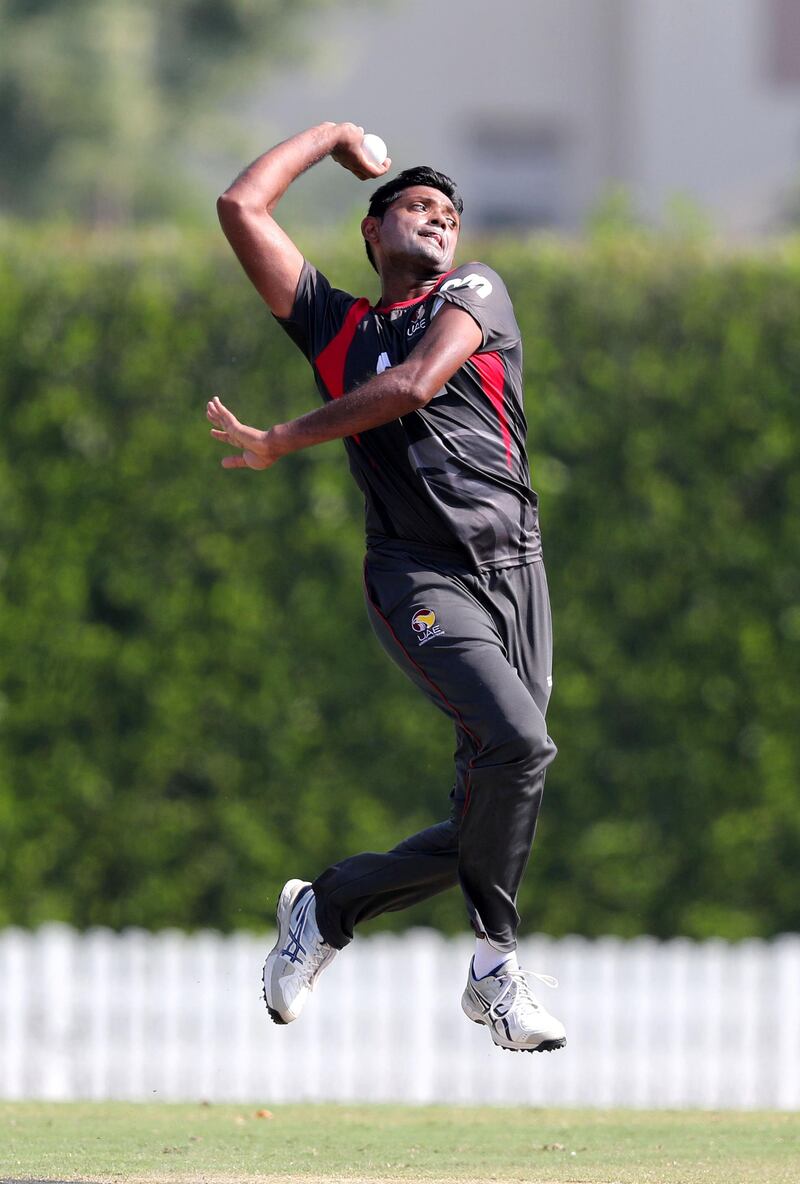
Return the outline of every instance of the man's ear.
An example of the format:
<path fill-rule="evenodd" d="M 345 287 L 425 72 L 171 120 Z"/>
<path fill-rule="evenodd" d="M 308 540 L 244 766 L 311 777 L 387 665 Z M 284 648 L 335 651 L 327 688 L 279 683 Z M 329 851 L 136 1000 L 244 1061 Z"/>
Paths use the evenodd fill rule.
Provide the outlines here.
<path fill-rule="evenodd" d="M 380 219 L 375 216 L 366 215 L 361 223 L 361 231 L 364 239 L 371 245 L 377 245 L 380 235 L 379 233 Z"/>

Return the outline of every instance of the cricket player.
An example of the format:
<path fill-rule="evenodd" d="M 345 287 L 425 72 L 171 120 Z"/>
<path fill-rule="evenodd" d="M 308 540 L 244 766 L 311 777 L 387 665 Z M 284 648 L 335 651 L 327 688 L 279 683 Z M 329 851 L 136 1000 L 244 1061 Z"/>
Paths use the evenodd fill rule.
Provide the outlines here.
<path fill-rule="evenodd" d="M 544 720 L 552 683 L 551 622 L 537 511 L 525 449 L 521 339 L 511 302 L 500 276 L 480 261 L 454 265 L 463 205 L 454 181 L 428 167 L 411 168 L 379 186 L 360 225 L 369 259 L 381 282 L 378 304 L 337 289 L 302 254 L 272 216 L 277 204 L 294 179 L 328 155 L 362 181 L 383 178 L 392 163 L 373 164 L 362 149 L 363 129 L 350 123 L 322 123 L 277 145 L 249 166 L 217 201 L 221 225 L 246 273 L 280 324 L 310 362 L 323 405 L 298 418 L 260 430 L 243 424 L 215 397 L 207 406 L 213 437 L 238 450 L 221 461 L 225 468 L 266 469 L 291 452 L 342 438 L 353 476 L 364 495 L 366 515 L 365 593 L 370 621 L 384 649 L 426 697 L 454 721 L 457 743 L 450 817 L 382 853 L 362 853 L 327 868 L 312 883 L 292 878 L 281 891 L 277 911 L 278 941 L 265 961 L 264 996 L 273 1021 L 286 1024 L 298 1018 L 320 974 L 351 940 L 360 921 L 403 908 L 459 883 L 477 940 L 461 1005 L 468 1018 L 488 1027 L 495 1044 L 510 1050 L 549 1051 L 566 1044 L 564 1027 L 539 1002 L 517 960 L 517 892 L 532 846 L 546 769 L 557 754 Z"/>

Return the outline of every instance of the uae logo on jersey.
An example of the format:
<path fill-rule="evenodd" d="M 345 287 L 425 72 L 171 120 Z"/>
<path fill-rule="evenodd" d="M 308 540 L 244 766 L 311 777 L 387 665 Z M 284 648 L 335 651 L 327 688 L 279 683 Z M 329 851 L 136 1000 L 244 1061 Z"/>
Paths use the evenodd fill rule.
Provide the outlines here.
<path fill-rule="evenodd" d="M 423 645 L 434 638 L 444 634 L 443 628 L 438 624 L 436 614 L 432 609 L 425 607 L 420 607 L 413 613 L 411 623 L 412 628 L 416 634 L 419 645 Z"/>
<path fill-rule="evenodd" d="M 410 338 L 425 328 L 427 324 L 424 301 L 417 308 L 411 318 L 406 330 L 407 337 Z"/>

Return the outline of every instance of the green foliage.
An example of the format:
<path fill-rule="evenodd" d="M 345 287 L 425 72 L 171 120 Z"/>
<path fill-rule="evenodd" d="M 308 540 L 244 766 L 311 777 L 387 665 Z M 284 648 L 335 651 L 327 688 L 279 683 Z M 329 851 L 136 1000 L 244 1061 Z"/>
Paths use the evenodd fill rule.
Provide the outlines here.
<path fill-rule="evenodd" d="M 117 223 L 159 217 L 174 218 L 176 210 L 193 211 L 195 184 L 186 163 L 199 157 L 208 169 L 208 143 L 225 144 L 239 136 L 235 160 L 255 150 L 223 112 L 220 100 L 243 87 L 299 49 L 295 32 L 300 18 L 330 0 L 101 0 L 0 0 L 0 199 L 0 208 L 24 216 L 67 216 L 94 223 Z"/>
<path fill-rule="evenodd" d="M 261 926 L 280 883 L 357 849 L 380 849 L 446 813 L 453 739 L 449 726 L 388 662 L 369 632 L 360 594 L 361 510 L 338 443 L 287 458 L 267 474 L 223 472 L 202 414 L 208 394 L 218 390 L 248 421 L 269 424 L 316 405 L 310 373 L 228 258 L 201 239 L 177 245 L 140 237 L 112 250 L 100 238 L 39 239 L 7 230 L 0 272 L 0 391 L 5 429 L 0 467 L 0 924 L 61 918 L 78 924 Z M 743 936 L 798 928 L 796 869 L 800 860 L 800 738 L 800 497 L 798 424 L 800 259 L 791 247 L 770 256 L 724 256 L 605 235 L 589 248 L 496 246 L 487 254 L 509 283 L 526 340 L 527 392 L 534 484 L 539 490 L 556 634 L 556 668 L 550 727 L 561 753 L 549 774 L 542 823 L 520 902 L 526 930 Z M 458 892 L 378 924 L 465 925 Z M 340 286 L 374 293 L 374 280 L 354 243 L 346 256 L 318 260 Z"/>

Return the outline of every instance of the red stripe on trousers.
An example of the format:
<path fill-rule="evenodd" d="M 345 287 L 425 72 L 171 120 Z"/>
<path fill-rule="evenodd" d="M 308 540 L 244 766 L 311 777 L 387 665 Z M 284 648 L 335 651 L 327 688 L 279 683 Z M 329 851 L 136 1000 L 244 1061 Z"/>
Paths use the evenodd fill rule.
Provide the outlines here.
<path fill-rule="evenodd" d="M 502 359 L 496 351 L 473 355 L 470 360 L 478 372 L 482 388 L 487 398 L 497 412 L 500 429 L 505 449 L 508 468 L 512 469 L 512 456 L 511 439 L 504 397 L 505 375 Z"/>

